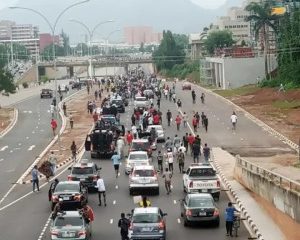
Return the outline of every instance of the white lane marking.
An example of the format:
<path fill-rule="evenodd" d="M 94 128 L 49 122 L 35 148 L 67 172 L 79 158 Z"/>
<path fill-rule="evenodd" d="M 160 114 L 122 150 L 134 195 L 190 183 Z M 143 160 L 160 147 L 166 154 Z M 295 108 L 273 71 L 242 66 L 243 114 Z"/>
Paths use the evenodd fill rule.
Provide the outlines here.
<path fill-rule="evenodd" d="M 10 150 L 10 153 L 13 153 L 13 150 Z"/>
<path fill-rule="evenodd" d="M 16 171 L 15 170 L 15 169 L 11 169 L 4 172 L 9 173 Z"/>
<path fill-rule="evenodd" d="M 19 147 L 15 148 L 13 149 L 15 150 L 20 150 L 22 148 L 17 148 Z"/>
<path fill-rule="evenodd" d="M 32 151 L 33 149 L 34 147 L 35 149 L 35 145 L 33 145 L 29 147 L 28 150 L 28 151 Z"/>
<path fill-rule="evenodd" d="M 27 113 L 27 111 L 23 111 L 23 113 Z"/>
<path fill-rule="evenodd" d="M 38 126 L 36 126 L 36 129 L 38 129 Z M 39 123 L 38 122 L 38 124 L 39 124 Z"/>
<path fill-rule="evenodd" d="M 120 172 L 118 172 L 118 176 L 120 176 Z M 121 166 L 121 163 L 120 164 Z"/>
<path fill-rule="evenodd" d="M 29 139 L 29 137 L 26 137 L 26 139 Z"/>
<path fill-rule="evenodd" d="M 231 130 L 229 129 L 231 128 L 227 127 L 228 130 Z"/>
<path fill-rule="evenodd" d="M 26 194 L 15 200 L 4 206 L 0 208 L 0 212 L 13 205 L 17 203 L 28 196 L 34 193 L 31 191 Z M 2 203 L 9 194 L 17 185 L 18 184 L 14 184 L 9 190 L 3 197 L 0 201 L 0 205 Z M 54 177 L 58 177 L 68 170 L 68 168 L 73 164 L 71 161 L 70 163 L 65 165 L 65 169 L 64 169 L 59 173 Z M 40 186 L 40 189 L 44 188 L 47 184 L 48 186 L 48 182 L 46 182 Z"/>
<path fill-rule="evenodd" d="M 221 119 L 217 118 L 218 121 Z"/>
<path fill-rule="evenodd" d="M 118 189 L 118 185 L 116 185 L 115 188 Z"/>
<path fill-rule="evenodd" d="M 33 111 L 29 111 L 27 112 L 31 114 L 32 112 Z"/>
<path fill-rule="evenodd" d="M 32 131 L 32 134 L 35 134 L 35 131 Z"/>
<path fill-rule="evenodd" d="M 245 139 L 242 138 L 239 140 L 243 141 Z"/>
<path fill-rule="evenodd" d="M 3 157 L 1 160 L 0 158 L 0 162 L 4 161 Z"/>
<path fill-rule="evenodd" d="M 170 188 L 173 189 L 173 185 L 171 185 Z"/>
<path fill-rule="evenodd" d="M 21 144 L 23 143 L 18 143 L 19 146 L 23 145 Z"/>
<path fill-rule="evenodd" d="M 111 219 L 110 220 L 110 224 L 113 224 L 113 221 L 115 220 Z"/>
<path fill-rule="evenodd" d="M 182 223 L 181 222 L 180 218 L 177 219 L 178 224 Z"/>
<path fill-rule="evenodd" d="M 41 233 L 40 234 L 38 238 L 38 240 L 42 240 L 49 225 L 51 220 L 52 214 L 53 213 L 51 213 L 48 218 L 45 225 L 44 226 Z"/>
<path fill-rule="evenodd" d="M 116 200 L 114 200 L 113 203 L 114 206 L 116 204 Z"/>
<path fill-rule="evenodd" d="M 44 132 L 43 128 L 41 131 L 40 129 L 40 132 Z"/>
<path fill-rule="evenodd" d="M 8 147 L 9 146 L 5 146 L 1 148 L 0 151 L 5 151 Z"/>
<path fill-rule="evenodd" d="M 176 200 L 172 201 L 175 203 L 173 204 L 177 204 L 177 201 Z"/>

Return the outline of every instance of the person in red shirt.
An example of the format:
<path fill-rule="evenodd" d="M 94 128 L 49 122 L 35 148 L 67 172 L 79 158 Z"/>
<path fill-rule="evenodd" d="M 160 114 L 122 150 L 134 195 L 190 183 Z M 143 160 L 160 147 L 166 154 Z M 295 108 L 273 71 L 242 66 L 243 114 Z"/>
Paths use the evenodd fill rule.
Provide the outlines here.
<path fill-rule="evenodd" d="M 195 137 L 190 133 L 188 137 L 187 138 L 191 151 L 191 154 L 193 154 L 192 149 L 192 147 L 195 141 Z"/>
<path fill-rule="evenodd" d="M 93 118 L 94 122 L 97 122 L 99 117 L 96 111 L 94 111 Z"/>
<path fill-rule="evenodd" d="M 89 205 L 85 204 L 82 209 L 82 214 L 86 222 L 89 224 L 89 223 L 94 221 L 95 217 L 93 210 Z"/>
<path fill-rule="evenodd" d="M 153 117 L 153 121 L 154 125 L 159 125 L 160 123 L 160 116 L 157 114 L 156 113 Z"/>
<path fill-rule="evenodd" d="M 51 122 L 51 126 L 53 133 L 54 137 L 56 133 L 57 123 L 55 119 L 52 119 Z"/>
<path fill-rule="evenodd" d="M 197 118 L 194 116 L 192 120 L 192 124 L 195 132 L 197 132 L 197 124 L 198 126 Z"/>
<path fill-rule="evenodd" d="M 178 114 L 175 120 L 177 127 L 177 131 L 181 130 L 180 129 L 180 125 L 182 120 L 180 116 Z"/>
<path fill-rule="evenodd" d="M 126 139 L 129 146 L 132 142 L 133 138 L 133 136 L 129 130 L 126 135 Z"/>

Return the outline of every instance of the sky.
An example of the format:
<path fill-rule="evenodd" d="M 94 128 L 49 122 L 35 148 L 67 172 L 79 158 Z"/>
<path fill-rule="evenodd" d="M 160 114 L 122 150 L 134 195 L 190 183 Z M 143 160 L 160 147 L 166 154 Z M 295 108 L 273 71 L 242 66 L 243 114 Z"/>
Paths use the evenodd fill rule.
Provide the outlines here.
<path fill-rule="evenodd" d="M 1 9 L 8 7 L 13 6 L 19 1 L 17 0 L 0 0 L 0 9 Z"/>
<path fill-rule="evenodd" d="M 193 3 L 200 6 L 201 7 L 205 9 L 216 9 L 220 7 L 226 3 L 228 1 L 226 0 L 189 0 Z"/>

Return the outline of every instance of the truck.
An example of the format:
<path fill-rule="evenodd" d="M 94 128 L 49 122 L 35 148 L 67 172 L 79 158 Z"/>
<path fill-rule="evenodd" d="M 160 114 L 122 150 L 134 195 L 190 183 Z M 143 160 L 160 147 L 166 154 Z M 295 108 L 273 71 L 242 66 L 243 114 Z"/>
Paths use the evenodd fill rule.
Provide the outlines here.
<path fill-rule="evenodd" d="M 220 181 L 213 166 L 209 164 L 199 163 L 195 163 L 190 165 L 188 169 L 184 171 L 183 178 L 183 188 L 184 192 L 191 193 L 210 193 L 213 197 L 215 200 L 219 200 L 221 188 L 220 183 Z"/>

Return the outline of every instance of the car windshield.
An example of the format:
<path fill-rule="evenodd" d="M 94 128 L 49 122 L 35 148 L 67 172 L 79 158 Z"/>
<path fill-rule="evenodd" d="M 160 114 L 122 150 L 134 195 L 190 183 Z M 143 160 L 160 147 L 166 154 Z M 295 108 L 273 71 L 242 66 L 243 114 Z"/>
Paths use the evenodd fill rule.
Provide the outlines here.
<path fill-rule="evenodd" d="M 91 167 L 82 167 L 84 168 L 78 167 L 74 167 L 72 170 L 72 174 L 77 174 L 82 175 L 89 174 L 93 174 L 93 168 Z"/>
<path fill-rule="evenodd" d="M 132 149 L 137 150 L 146 150 L 150 147 L 150 143 L 148 142 L 133 142 L 132 145 Z"/>
<path fill-rule="evenodd" d="M 54 223 L 54 226 L 58 227 L 73 226 L 83 226 L 83 221 L 82 217 L 60 217 L 56 218 L 56 219 Z"/>
<path fill-rule="evenodd" d="M 214 170 L 211 168 L 200 168 L 196 169 L 192 169 L 190 173 L 190 176 L 193 177 L 209 176 L 214 176 L 216 175 Z"/>
<path fill-rule="evenodd" d="M 146 98 L 136 98 L 136 101 L 146 101 Z"/>
<path fill-rule="evenodd" d="M 190 199 L 188 205 L 190 207 L 209 208 L 213 208 L 214 206 L 212 199 L 207 198 L 193 197 L 191 198 Z"/>
<path fill-rule="evenodd" d="M 158 214 L 156 213 L 140 213 L 138 214 L 134 214 L 133 217 L 133 223 L 158 223 L 160 220 L 160 218 Z"/>
<path fill-rule="evenodd" d="M 147 154 L 146 153 L 144 154 L 130 154 L 129 159 L 130 160 L 147 160 Z"/>
<path fill-rule="evenodd" d="M 65 183 L 61 184 L 58 184 L 55 189 L 55 192 L 79 192 L 80 190 L 79 184 Z"/>
<path fill-rule="evenodd" d="M 156 131 L 163 131 L 163 130 L 162 126 L 155 126 L 154 129 L 155 127 Z M 148 129 L 151 130 L 152 126 L 151 128 Z"/>
<path fill-rule="evenodd" d="M 113 104 L 120 105 L 122 104 L 122 100 L 112 100 L 111 102 L 112 106 Z"/>
<path fill-rule="evenodd" d="M 133 175 L 136 177 L 153 177 L 154 175 L 154 171 L 152 170 L 135 170 Z"/>

